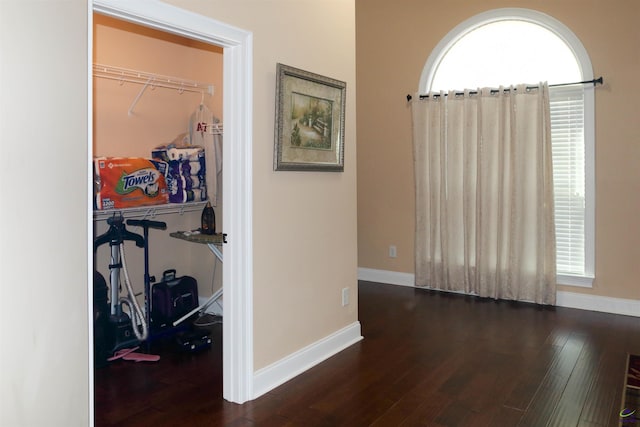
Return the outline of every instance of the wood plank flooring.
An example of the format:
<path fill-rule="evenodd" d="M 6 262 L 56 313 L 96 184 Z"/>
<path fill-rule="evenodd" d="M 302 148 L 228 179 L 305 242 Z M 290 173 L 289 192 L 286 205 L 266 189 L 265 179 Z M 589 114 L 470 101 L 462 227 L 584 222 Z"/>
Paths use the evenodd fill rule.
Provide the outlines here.
<path fill-rule="evenodd" d="M 640 354 L 640 318 L 561 308 L 543 308 L 527 304 L 495 301 L 367 282 L 359 282 L 359 314 L 364 340 L 254 401 L 239 405 L 223 401 L 222 396 L 220 326 L 213 327 L 214 345 L 210 350 L 194 354 L 177 353 L 169 344 L 157 343 L 154 350 L 163 356 L 156 364 L 118 361 L 96 371 L 95 388 L 96 426 L 486 426 L 521 426 L 598 427 L 619 425 L 626 353 Z"/>

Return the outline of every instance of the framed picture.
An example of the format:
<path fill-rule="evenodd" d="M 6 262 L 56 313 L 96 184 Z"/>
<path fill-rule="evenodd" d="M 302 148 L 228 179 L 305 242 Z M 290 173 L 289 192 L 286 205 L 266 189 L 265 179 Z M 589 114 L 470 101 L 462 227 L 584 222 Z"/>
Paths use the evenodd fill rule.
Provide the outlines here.
<path fill-rule="evenodd" d="M 344 138 L 346 83 L 326 77 L 278 63 L 277 68 L 276 95 L 276 120 L 274 162 L 274 171 L 333 171 L 342 172 L 344 168 Z"/>

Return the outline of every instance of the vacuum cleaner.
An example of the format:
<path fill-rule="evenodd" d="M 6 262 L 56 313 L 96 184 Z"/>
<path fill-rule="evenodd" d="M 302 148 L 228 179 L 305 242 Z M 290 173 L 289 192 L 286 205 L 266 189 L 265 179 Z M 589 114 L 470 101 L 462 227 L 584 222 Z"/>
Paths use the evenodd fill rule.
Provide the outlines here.
<path fill-rule="evenodd" d="M 149 321 L 148 292 L 145 293 L 146 314 L 143 312 L 136 299 L 127 271 L 124 241 L 134 241 L 137 247 L 145 248 L 145 292 L 150 286 L 151 278 L 148 271 L 148 228 L 155 228 L 166 229 L 166 224 L 162 222 L 144 220 L 133 223 L 132 225 L 141 225 L 144 229 L 144 237 L 128 231 L 125 226 L 122 214 L 115 215 L 107 220 L 109 230 L 94 240 L 94 254 L 101 245 L 109 243 L 111 256 L 109 265 L 110 275 L 110 300 L 105 302 L 106 283 L 100 272 L 94 271 L 94 350 L 95 357 L 94 364 L 99 367 L 105 364 L 108 357 L 120 350 L 136 346 L 145 341 L 149 335 Z M 124 282 L 127 292 L 126 296 L 120 296 L 121 285 L 120 280 L 121 271 L 124 275 Z M 130 315 L 122 309 L 126 306 Z M 104 313 L 108 308 L 109 314 Z"/>

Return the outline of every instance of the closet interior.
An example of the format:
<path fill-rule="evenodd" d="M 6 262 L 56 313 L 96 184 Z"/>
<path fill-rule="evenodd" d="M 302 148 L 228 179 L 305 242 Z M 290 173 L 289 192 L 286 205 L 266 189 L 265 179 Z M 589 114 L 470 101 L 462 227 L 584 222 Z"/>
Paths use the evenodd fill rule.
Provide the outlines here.
<path fill-rule="evenodd" d="M 174 353 L 182 351 L 185 360 L 222 346 L 219 338 L 210 345 L 198 326 L 222 322 L 223 298 L 211 299 L 222 294 L 222 148 L 223 134 L 222 99 L 223 51 L 220 47 L 97 14 L 93 14 L 93 100 L 94 214 L 94 275 L 105 280 L 103 285 L 94 278 L 94 325 L 95 344 L 96 389 L 103 386 L 101 379 L 110 377 L 97 370 L 122 369 L 122 364 L 130 364 L 143 375 L 147 365 L 164 363 L 164 350 L 171 353 L 171 369 L 181 369 Z M 171 291 L 178 285 L 197 288 L 196 307 L 207 303 L 205 310 L 180 312 L 192 315 L 173 325 L 176 319 L 160 318 L 162 299 L 160 283 Z M 200 235 L 204 240 L 197 238 L 202 227 L 203 213 L 209 204 L 214 210 L 216 237 Z M 127 292 L 127 280 L 130 284 L 133 297 L 121 304 L 113 303 Z M 131 326 L 113 324 L 113 316 L 123 316 L 129 318 Z M 108 298 L 108 307 L 96 310 L 95 298 Z M 96 317 L 111 324 L 96 332 Z M 148 328 L 146 338 L 140 339 L 143 322 Z M 136 316 L 135 302 L 140 307 L 141 315 Z M 213 323 L 196 323 L 205 317 Z M 183 298 L 172 305 L 188 304 Z M 194 280 L 185 285 L 184 276 Z M 99 404 L 96 408 L 96 420 L 100 414 Z"/>

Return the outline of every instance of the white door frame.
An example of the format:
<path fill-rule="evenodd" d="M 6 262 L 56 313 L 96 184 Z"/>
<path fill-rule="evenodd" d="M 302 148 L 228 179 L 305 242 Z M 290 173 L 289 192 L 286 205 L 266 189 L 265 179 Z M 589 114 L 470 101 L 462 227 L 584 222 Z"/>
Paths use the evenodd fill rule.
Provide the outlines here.
<path fill-rule="evenodd" d="M 217 21 L 213 19 L 154 0 L 92 0 L 89 12 L 89 31 L 88 62 L 93 60 L 92 34 L 92 11 L 119 19 L 223 47 L 223 120 L 224 124 L 223 177 L 223 191 L 224 205 L 222 217 L 225 231 L 228 235 L 228 243 L 224 247 L 223 287 L 224 294 L 223 351 L 223 398 L 234 403 L 243 403 L 253 398 L 253 314 L 252 210 L 252 68 L 253 38 L 252 33 Z M 93 392 L 94 386 L 92 349 L 90 349 L 90 401 L 93 406 Z M 88 157 L 90 162 L 92 154 L 91 134 L 92 124 L 90 120 L 89 125 Z M 92 99 L 90 95 L 88 119 L 91 120 L 93 110 Z M 92 292 L 90 288 L 89 307 L 91 311 Z M 91 419 L 94 419 L 94 409 L 91 405 Z M 89 73 L 89 89 L 93 78 Z M 89 272 L 93 269 L 89 256 Z M 93 70 L 90 62 L 87 69 Z M 90 222 L 93 213 L 89 212 Z"/>

